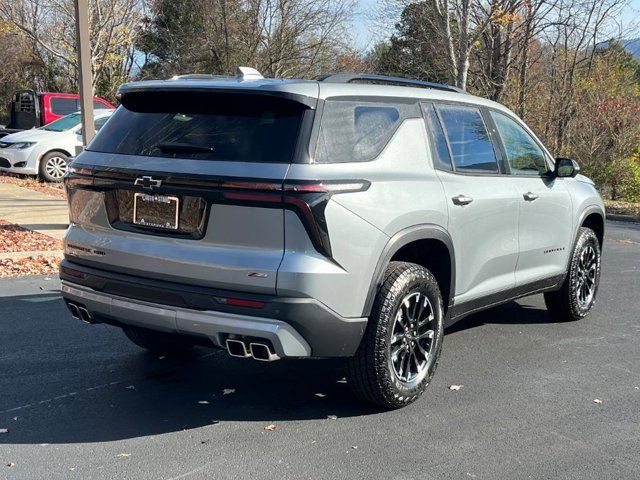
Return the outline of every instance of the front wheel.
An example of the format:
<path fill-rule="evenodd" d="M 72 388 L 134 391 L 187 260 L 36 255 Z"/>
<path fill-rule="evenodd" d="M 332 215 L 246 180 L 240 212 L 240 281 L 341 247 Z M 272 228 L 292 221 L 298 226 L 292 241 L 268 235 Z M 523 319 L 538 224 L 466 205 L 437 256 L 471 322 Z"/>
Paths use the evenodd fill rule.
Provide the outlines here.
<path fill-rule="evenodd" d="M 40 161 L 39 172 L 40 179 L 46 181 L 46 182 L 57 183 L 61 182 L 68 169 L 69 157 L 65 154 L 61 152 L 50 152 L 43 157 Z"/>
<path fill-rule="evenodd" d="M 556 321 L 575 321 L 586 317 L 594 305 L 599 284 L 601 264 L 601 254 L 599 241 L 594 231 L 583 226 L 579 231 L 578 238 L 572 253 L 570 265 L 564 282 L 560 290 L 544 294 L 546 306 L 552 318 Z"/>
<path fill-rule="evenodd" d="M 413 402 L 422 395 L 435 373 L 442 347 L 444 324 L 443 302 L 437 281 L 430 271 L 419 265 L 403 262 L 391 262 L 385 273 L 384 282 L 378 291 L 365 334 L 355 355 L 347 361 L 348 382 L 358 398 L 388 408 L 399 408 Z"/>

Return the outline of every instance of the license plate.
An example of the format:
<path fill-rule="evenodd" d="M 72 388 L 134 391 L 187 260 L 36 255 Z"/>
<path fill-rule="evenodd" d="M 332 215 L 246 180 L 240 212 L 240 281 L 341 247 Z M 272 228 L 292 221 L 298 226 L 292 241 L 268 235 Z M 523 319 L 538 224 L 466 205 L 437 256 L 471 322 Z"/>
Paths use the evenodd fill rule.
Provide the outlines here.
<path fill-rule="evenodd" d="M 179 201 L 178 197 L 140 193 L 135 193 L 134 200 L 133 223 L 138 225 L 173 230 L 178 229 L 179 211 Z"/>

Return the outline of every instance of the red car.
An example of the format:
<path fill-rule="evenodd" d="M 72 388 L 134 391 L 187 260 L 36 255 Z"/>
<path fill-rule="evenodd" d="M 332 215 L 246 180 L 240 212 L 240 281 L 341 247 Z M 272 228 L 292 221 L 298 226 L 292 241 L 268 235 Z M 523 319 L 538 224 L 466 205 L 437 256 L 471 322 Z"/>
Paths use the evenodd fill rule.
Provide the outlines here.
<path fill-rule="evenodd" d="M 0 137 L 22 130 L 43 126 L 69 114 L 80 110 L 79 95 L 64 93 L 39 93 L 32 90 L 23 90 L 16 93 L 11 104 L 9 124 L 4 129 L 0 129 Z M 98 97 L 94 97 L 94 109 L 114 109 L 115 107 L 107 101 Z"/>

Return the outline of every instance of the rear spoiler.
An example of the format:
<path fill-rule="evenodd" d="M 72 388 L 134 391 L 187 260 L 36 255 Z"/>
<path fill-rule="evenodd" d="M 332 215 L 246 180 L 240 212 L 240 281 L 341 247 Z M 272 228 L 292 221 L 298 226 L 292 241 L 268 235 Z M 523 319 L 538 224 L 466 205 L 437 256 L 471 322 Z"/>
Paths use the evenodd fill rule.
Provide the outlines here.
<path fill-rule="evenodd" d="M 178 77 L 168 80 L 133 82 L 121 85 L 117 92 L 117 98 L 121 103 L 125 103 L 125 97 L 133 93 L 162 92 L 167 94 L 181 92 L 195 92 L 205 94 L 253 95 L 267 96 L 281 98 L 300 103 L 312 109 L 316 108 L 318 100 L 319 90 L 318 81 L 295 81 L 268 79 L 248 81 L 239 81 L 234 77 L 221 77 L 203 78 L 199 76 L 195 78 Z"/>

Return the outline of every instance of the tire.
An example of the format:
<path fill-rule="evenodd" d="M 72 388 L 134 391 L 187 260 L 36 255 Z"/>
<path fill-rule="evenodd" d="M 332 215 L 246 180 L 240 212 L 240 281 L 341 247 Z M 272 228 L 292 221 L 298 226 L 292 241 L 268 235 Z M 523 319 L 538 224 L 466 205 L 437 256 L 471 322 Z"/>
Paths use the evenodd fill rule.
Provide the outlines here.
<path fill-rule="evenodd" d="M 68 169 L 69 157 L 61 152 L 55 151 L 47 153 L 40 161 L 39 168 L 39 176 L 41 180 L 53 183 L 57 183 L 61 182 Z"/>
<path fill-rule="evenodd" d="M 569 321 L 576 321 L 586 317 L 594 305 L 598 288 L 601 270 L 601 254 L 599 241 L 593 230 L 582 226 L 578 233 L 578 237 L 571 255 L 571 259 L 566 277 L 560 289 L 556 291 L 544 293 L 544 297 L 547 308 L 553 320 L 558 322 Z"/>
<path fill-rule="evenodd" d="M 442 297 L 436 279 L 430 271 L 416 264 L 401 262 L 391 262 L 386 270 L 383 283 L 378 291 L 364 336 L 354 357 L 347 360 L 347 372 L 348 382 L 357 397 L 367 402 L 392 409 L 403 407 L 413 402 L 422 395 L 435 373 L 442 347 L 444 326 L 444 313 Z M 423 305 L 422 311 L 412 310 L 415 305 Z M 412 367 L 416 372 L 416 377 L 411 378 Z M 403 326 L 409 326 L 409 330 L 403 333 Z M 429 354 L 423 354 L 427 349 Z M 420 371 L 419 363 L 423 365 Z M 423 301 L 426 297 L 428 304 Z"/>
<path fill-rule="evenodd" d="M 133 343 L 142 348 L 154 353 L 181 353 L 190 350 L 195 344 L 187 338 L 176 334 L 165 333 L 147 329 L 134 327 L 123 328 L 124 333 Z"/>

